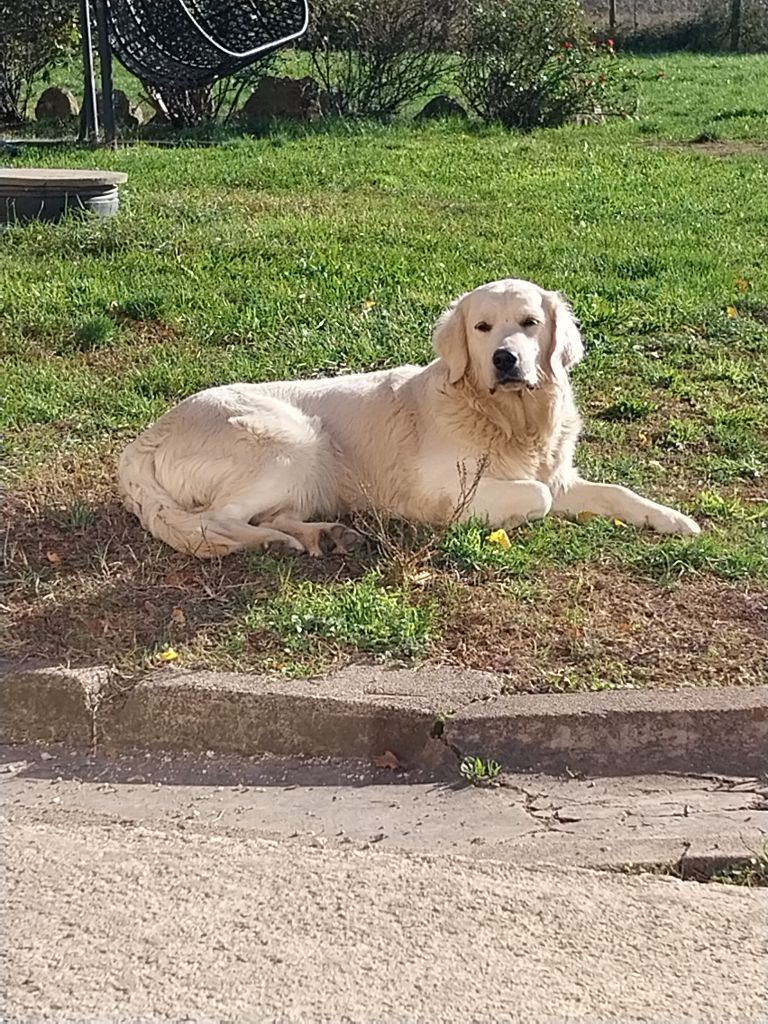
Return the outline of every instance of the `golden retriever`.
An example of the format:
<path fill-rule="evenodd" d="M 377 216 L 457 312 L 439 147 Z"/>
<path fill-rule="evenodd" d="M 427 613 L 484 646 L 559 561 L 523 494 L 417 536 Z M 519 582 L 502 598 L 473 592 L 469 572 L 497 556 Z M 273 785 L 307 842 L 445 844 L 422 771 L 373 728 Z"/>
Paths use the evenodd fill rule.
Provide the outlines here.
<path fill-rule="evenodd" d="M 506 279 L 482 286 L 456 300 L 438 319 L 433 337 L 437 358 L 429 364 L 324 379 L 223 385 L 192 395 L 161 417 L 121 454 L 118 481 L 127 506 L 153 535 L 180 551 L 203 557 L 221 556 L 240 549 L 281 547 L 319 556 L 326 550 L 343 551 L 356 535 L 337 520 L 369 508 L 410 521 L 435 524 L 476 517 L 495 527 L 510 527 L 554 513 L 570 516 L 588 512 L 669 534 L 697 534 L 700 527 L 689 517 L 620 486 L 588 482 L 579 476 L 572 461 L 581 425 L 569 379 L 569 369 L 583 357 L 582 339 L 568 304 L 560 295 L 522 280 Z"/>

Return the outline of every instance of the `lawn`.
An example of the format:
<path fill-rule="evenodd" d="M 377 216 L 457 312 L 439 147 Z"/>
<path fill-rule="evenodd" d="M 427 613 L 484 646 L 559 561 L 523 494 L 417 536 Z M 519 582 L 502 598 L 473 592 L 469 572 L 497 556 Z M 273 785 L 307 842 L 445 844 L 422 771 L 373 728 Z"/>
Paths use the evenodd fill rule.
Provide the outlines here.
<path fill-rule="evenodd" d="M 0 233 L 0 341 L 6 530 L 2 567 L 3 648 L 13 655 L 115 667 L 128 673 L 155 664 L 170 646 L 176 663 L 299 673 L 320 671 L 348 658 L 430 659 L 499 671 L 512 689 L 535 690 L 766 682 L 768 666 L 768 57 L 713 58 L 684 55 L 632 60 L 640 98 L 636 118 L 517 136 L 472 125 L 333 125 L 315 129 L 277 128 L 265 138 L 235 138 L 215 148 L 131 148 L 118 152 L 26 151 L 24 162 L 123 169 L 130 175 L 119 218 L 17 228 Z M 509 551 L 494 547 L 477 525 L 432 536 L 400 524 L 373 525 L 370 545 L 354 559 L 314 563 L 244 553 L 214 565 L 182 557 L 144 536 L 113 495 L 114 456 L 122 445 L 176 400 L 202 387 L 224 381 L 345 372 L 430 358 L 430 324 L 455 294 L 500 276 L 522 276 L 567 292 L 582 323 L 589 354 L 574 379 L 586 426 L 577 462 L 591 477 L 626 483 L 694 514 L 706 529 L 700 539 L 659 539 L 611 522 L 547 522 L 515 531 Z"/>

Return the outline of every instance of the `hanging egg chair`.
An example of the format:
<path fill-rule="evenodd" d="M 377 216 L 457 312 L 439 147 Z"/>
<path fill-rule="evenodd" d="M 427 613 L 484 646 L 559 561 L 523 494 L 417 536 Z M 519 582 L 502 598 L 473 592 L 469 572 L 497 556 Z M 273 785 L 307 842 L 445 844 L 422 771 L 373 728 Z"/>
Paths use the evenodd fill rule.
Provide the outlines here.
<path fill-rule="evenodd" d="M 209 85 L 221 78 L 234 74 L 276 49 L 300 37 L 306 30 L 309 16 L 307 0 L 105 0 L 104 6 L 110 45 L 114 53 L 124 66 L 142 80 L 158 87 L 197 88 Z"/>

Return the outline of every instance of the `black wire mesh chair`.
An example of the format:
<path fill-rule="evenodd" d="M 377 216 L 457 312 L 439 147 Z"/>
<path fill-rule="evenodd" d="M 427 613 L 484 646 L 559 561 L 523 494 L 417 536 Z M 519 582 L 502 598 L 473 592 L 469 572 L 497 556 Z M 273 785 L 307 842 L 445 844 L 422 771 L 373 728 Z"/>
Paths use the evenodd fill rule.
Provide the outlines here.
<path fill-rule="evenodd" d="M 278 48 L 298 38 L 306 31 L 309 15 L 307 0 L 105 0 L 110 47 L 124 66 L 142 80 L 158 87 L 197 88 L 209 85 L 219 79 L 233 74 Z"/>

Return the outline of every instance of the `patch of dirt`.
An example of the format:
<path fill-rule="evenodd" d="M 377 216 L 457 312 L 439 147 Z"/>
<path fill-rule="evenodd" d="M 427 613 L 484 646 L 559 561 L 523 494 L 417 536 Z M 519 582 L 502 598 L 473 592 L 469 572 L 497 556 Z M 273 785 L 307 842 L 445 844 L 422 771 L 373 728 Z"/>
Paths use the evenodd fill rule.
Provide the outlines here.
<path fill-rule="evenodd" d="M 764 142 L 745 140 L 692 140 L 686 142 L 656 141 L 650 144 L 653 148 L 670 149 L 685 152 L 697 152 L 713 157 L 724 158 L 736 156 L 749 156 L 768 157 L 768 142 Z"/>
<path fill-rule="evenodd" d="M 684 685 L 748 685 L 768 682 L 768 587 L 741 588 L 715 580 L 700 580 L 669 589 L 639 580 L 624 571 L 580 567 L 547 570 L 538 582 L 539 595 L 525 604 L 497 589 L 483 588 L 469 593 L 461 613 L 445 631 L 445 644 L 451 659 L 472 668 L 492 670 L 509 676 L 510 689 L 575 691 L 631 686 L 677 687 Z"/>

